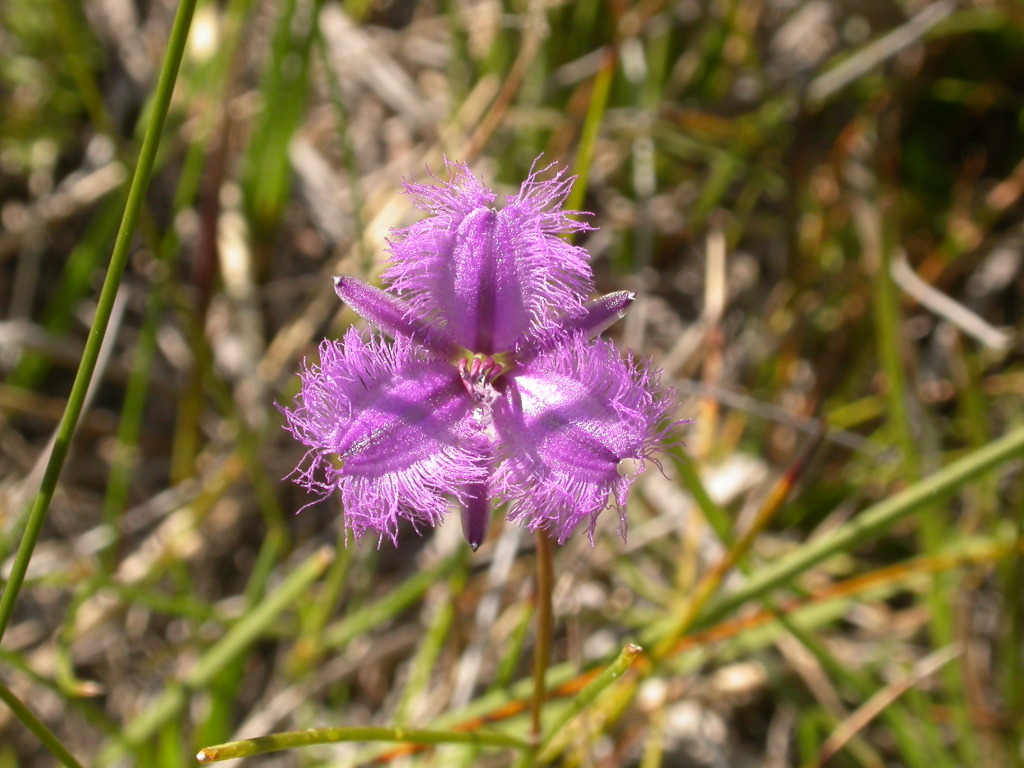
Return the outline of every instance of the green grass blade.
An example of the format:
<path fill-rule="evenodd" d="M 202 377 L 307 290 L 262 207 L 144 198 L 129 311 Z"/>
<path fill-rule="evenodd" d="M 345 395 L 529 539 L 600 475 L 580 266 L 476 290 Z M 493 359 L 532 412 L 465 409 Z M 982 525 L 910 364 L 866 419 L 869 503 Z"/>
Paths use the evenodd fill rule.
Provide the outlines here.
<path fill-rule="evenodd" d="M 99 761 L 100 765 L 110 765 L 127 748 L 144 746 L 163 725 L 184 707 L 188 699 L 188 691 L 204 688 L 230 663 L 255 641 L 277 618 L 281 612 L 295 603 L 325 571 L 333 558 L 329 550 L 323 549 L 316 552 L 290 574 L 274 593 L 238 620 L 223 637 L 210 647 L 178 684 L 171 685 L 145 710 L 123 728 L 119 740 L 102 753 Z"/>
<path fill-rule="evenodd" d="M 151 107 L 150 115 L 138 161 L 129 191 L 124 213 L 81 361 L 43 478 L 41 486 L 30 511 L 26 528 L 0 602 L 0 640 L 4 634 L 13 614 L 13 609 L 44 522 L 80 416 L 89 384 L 95 369 L 100 349 L 129 254 L 153 168 L 187 38 L 196 0 L 181 0 L 174 21 Z"/>
<path fill-rule="evenodd" d="M 612 80 L 616 69 L 614 55 L 608 52 L 595 78 L 577 153 L 573 166 L 573 173 L 578 177 L 566 203 L 567 210 L 580 210 L 588 188 L 590 167 L 593 160 L 600 128 L 607 109 Z"/>
<path fill-rule="evenodd" d="M 0 701 L 4 702 L 14 714 L 66 768 L 82 768 L 81 765 L 67 749 L 47 727 L 8 688 L 0 681 Z"/>
<path fill-rule="evenodd" d="M 861 513 L 852 520 L 817 540 L 782 558 L 761 568 L 741 587 L 711 604 L 698 623 L 704 625 L 722 617 L 749 601 L 769 592 L 834 554 L 848 550 L 876 536 L 900 520 L 924 506 L 932 504 L 963 484 L 1009 460 L 1024 454 L 1024 427 L 1019 427 L 1007 435 L 969 454 L 891 497 L 882 501 Z"/>
<path fill-rule="evenodd" d="M 637 645 L 629 643 L 623 649 L 613 663 L 607 667 L 576 696 L 554 724 L 549 728 L 540 748 L 539 758 L 543 761 L 549 756 L 545 755 L 545 750 L 566 725 L 577 715 L 584 711 L 588 707 L 613 683 L 626 672 L 641 653 L 642 649 Z"/>
<path fill-rule="evenodd" d="M 310 729 L 300 731 L 286 732 L 204 748 L 197 754 L 197 760 L 204 764 L 312 745 L 354 741 L 377 741 L 432 745 L 443 744 L 468 744 L 525 750 L 530 747 L 524 740 L 499 732 L 481 729 L 471 732 L 453 732 L 381 727 L 337 727 Z"/>

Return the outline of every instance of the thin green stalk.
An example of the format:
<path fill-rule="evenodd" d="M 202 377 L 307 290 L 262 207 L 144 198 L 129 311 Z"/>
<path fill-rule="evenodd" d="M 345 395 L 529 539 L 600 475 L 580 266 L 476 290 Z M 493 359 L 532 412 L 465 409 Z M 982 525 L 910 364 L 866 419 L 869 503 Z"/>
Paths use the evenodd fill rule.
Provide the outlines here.
<path fill-rule="evenodd" d="M 921 455 L 912 430 L 912 421 L 908 406 L 911 400 L 907 384 L 902 342 L 903 338 L 899 296 L 893 276 L 891 237 L 887 227 L 879 221 L 883 242 L 879 251 L 880 266 L 876 275 L 874 313 L 879 354 L 887 382 L 886 394 L 890 429 L 900 450 L 904 478 L 917 481 L 921 474 Z M 931 583 L 926 599 L 930 614 L 929 629 L 934 647 L 945 647 L 956 641 L 956 634 L 952 595 L 957 591 L 952 574 L 937 574 Z M 965 764 L 978 764 L 980 757 L 971 725 L 963 679 L 958 673 L 958 666 L 952 665 L 943 668 L 941 676 L 951 695 L 953 717 L 963 735 L 956 745 Z M 949 525 L 944 514 L 930 514 L 926 508 L 919 518 L 918 535 L 921 551 L 932 555 L 939 554 L 948 538 Z M 907 759 L 922 761 L 920 756 Z"/>
<path fill-rule="evenodd" d="M 66 768 L 82 768 L 82 766 L 59 740 L 4 684 L 0 681 L 0 699 L 9 707 L 12 712 Z"/>
<path fill-rule="evenodd" d="M 922 507 L 940 500 L 946 494 L 983 473 L 992 470 L 1004 462 L 1024 454 L 1024 426 L 1018 428 L 982 448 L 972 452 L 899 493 L 876 504 L 828 534 L 790 554 L 762 567 L 739 588 L 709 605 L 697 622 L 700 626 L 706 626 L 727 615 L 737 608 L 783 584 L 834 554 L 849 550 L 863 542 L 872 539 L 897 522 Z"/>
<path fill-rule="evenodd" d="M 537 567 L 536 622 L 536 636 L 533 672 L 534 688 L 531 706 L 531 729 L 532 741 L 536 746 L 542 742 L 542 714 L 546 693 L 545 678 L 550 659 L 553 625 L 552 607 L 553 575 L 553 544 L 546 531 L 538 530 L 536 534 Z"/>
<path fill-rule="evenodd" d="M 105 280 L 97 304 L 96 310 L 80 363 L 44 474 L 40 489 L 32 505 L 25 530 L 0 602 L 0 640 L 13 616 L 13 609 L 40 534 L 80 416 L 89 384 L 94 372 L 115 299 L 126 264 L 155 161 L 187 37 L 196 0 L 182 0 L 176 13 L 151 108 L 150 116 Z"/>
<path fill-rule="evenodd" d="M 196 757 L 200 763 L 205 764 L 317 744 L 359 741 L 377 741 L 427 745 L 448 744 L 466 744 L 527 750 L 530 746 L 522 739 L 496 731 L 480 729 L 469 732 L 443 731 L 381 727 L 333 727 L 280 733 L 208 747 L 200 750 Z"/>

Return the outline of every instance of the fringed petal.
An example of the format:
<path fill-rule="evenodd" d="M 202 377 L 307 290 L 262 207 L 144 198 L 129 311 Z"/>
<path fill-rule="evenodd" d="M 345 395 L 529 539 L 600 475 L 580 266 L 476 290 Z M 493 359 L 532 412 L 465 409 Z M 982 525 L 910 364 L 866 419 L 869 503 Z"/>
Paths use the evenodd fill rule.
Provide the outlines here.
<path fill-rule="evenodd" d="M 582 521 L 587 520 L 592 540 L 597 517 L 611 502 L 620 515 L 620 532 L 625 539 L 626 527 L 625 507 L 629 488 L 655 450 L 663 448 L 672 426 L 670 415 L 675 405 L 672 393 L 659 387 L 660 372 L 632 359 L 623 360 L 611 343 L 603 340 L 589 341 L 582 335 L 576 335 L 511 374 L 504 382 L 503 395 L 494 405 L 494 425 L 498 436 L 500 462 L 494 483 L 509 506 L 509 520 L 522 523 L 532 530 L 544 529 L 561 544 Z M 632 467 L 623 474 L 619 467 Z"/>
<path fill-rule="evenodd" d="M 461 501 L 464 488 L 487 477 L 487 470 L 480 449 L 479 427 L 471 414 L 473 404 L 465 393 L 455 368 L 450 363 L 426 357 L 404 338 L 390 344 L 377 336 L 364 337 L 352 328 L 341 344 L 326 340 L 320 346 L 320 361 L 301 370 L 302 388 L 292 409 L 282 408 L 290 432 L 310 449 L 293 475 L 296 482 L 323 496 L 339 490 L 348 525 L 357 539 L 369 531 L 395 541 L 400 517 L 410 520 L 414 526 L 438 524 L 449 510 L 451 498 Z"/>
<path fill-rule="evenodd" d="M 390 245 L 392 256 L 384 278 L 408 300 L 418 316 L 436 318 L 457 343 L 474 352 L 490 354 L 511 350 L 515 342 L 559 315 L 579 309 L 591 289 L 592 275 L 586 251 L 564 241 L 559 235 L 590 227 L 569 217 L 574 213 L 560 210 L 574 179 L 560 170 L 544 181 L 537 177 L 549 168 L 532 172 L 516 195 L 509 196 L 501 209 L 494 208 L 495 193 L 481 184 L 466 166 L 445 160 L 451 179 L 434 185 L 406 184 L 406 189 L 418 207 L 432 215 L 405 229 L 395 231 Z"/>

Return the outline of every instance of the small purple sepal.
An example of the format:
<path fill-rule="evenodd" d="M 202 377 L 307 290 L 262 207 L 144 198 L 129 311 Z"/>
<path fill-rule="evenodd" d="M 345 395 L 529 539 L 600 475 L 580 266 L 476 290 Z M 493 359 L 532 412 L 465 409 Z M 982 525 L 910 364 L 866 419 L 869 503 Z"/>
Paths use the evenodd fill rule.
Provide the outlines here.
<path fill-rule="evenodd" d="M 491 501 L 486 483 L 478 483 L 467 489 L 460 510 L 463 535 L 474 552 L 485 542 L 491 524 Z"/>
<path fill-rule="evenodd" d="M 594 338 L 623 317 L 636 298 L 636 293 L 629 291 L 620 291 L 608 294 L 586 303 L 579 312 L 567 315 L 559 320 L 554 326 L 544 329 L 517 345 L 517 362 L 524 364 L 541 353 L 563 342 L 566 337 L 577 334 L 581 334 L 588 339 Z"/>
<path fill-rule="evenodd" d="M 414 313 L 405 303 L 382 290 L 372 286 L 357 278 L 350 276 L 335 276 L 334 280 L 335 290 L 340 299 L 348 305 L 362 318 L 394 338 L 404 337 L 427 348 L 444 358 L 453 357 L 456 348 L 444 333 Z"/>

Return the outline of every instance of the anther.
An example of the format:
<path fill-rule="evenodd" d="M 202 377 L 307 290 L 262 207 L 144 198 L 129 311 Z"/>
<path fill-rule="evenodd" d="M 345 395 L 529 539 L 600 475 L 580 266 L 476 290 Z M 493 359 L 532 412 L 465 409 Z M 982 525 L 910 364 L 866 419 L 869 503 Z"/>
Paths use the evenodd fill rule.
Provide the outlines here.
<path fill-rule="evenodd" d="M 475 355 L 471 358 L 461 359 L 458 363 L 460 378 L 464 387 L 477 403 L 491 403 L 497 395 L 492 386 L 493 381 L 502 374 L 505 368 L 491 356 Z"/>

